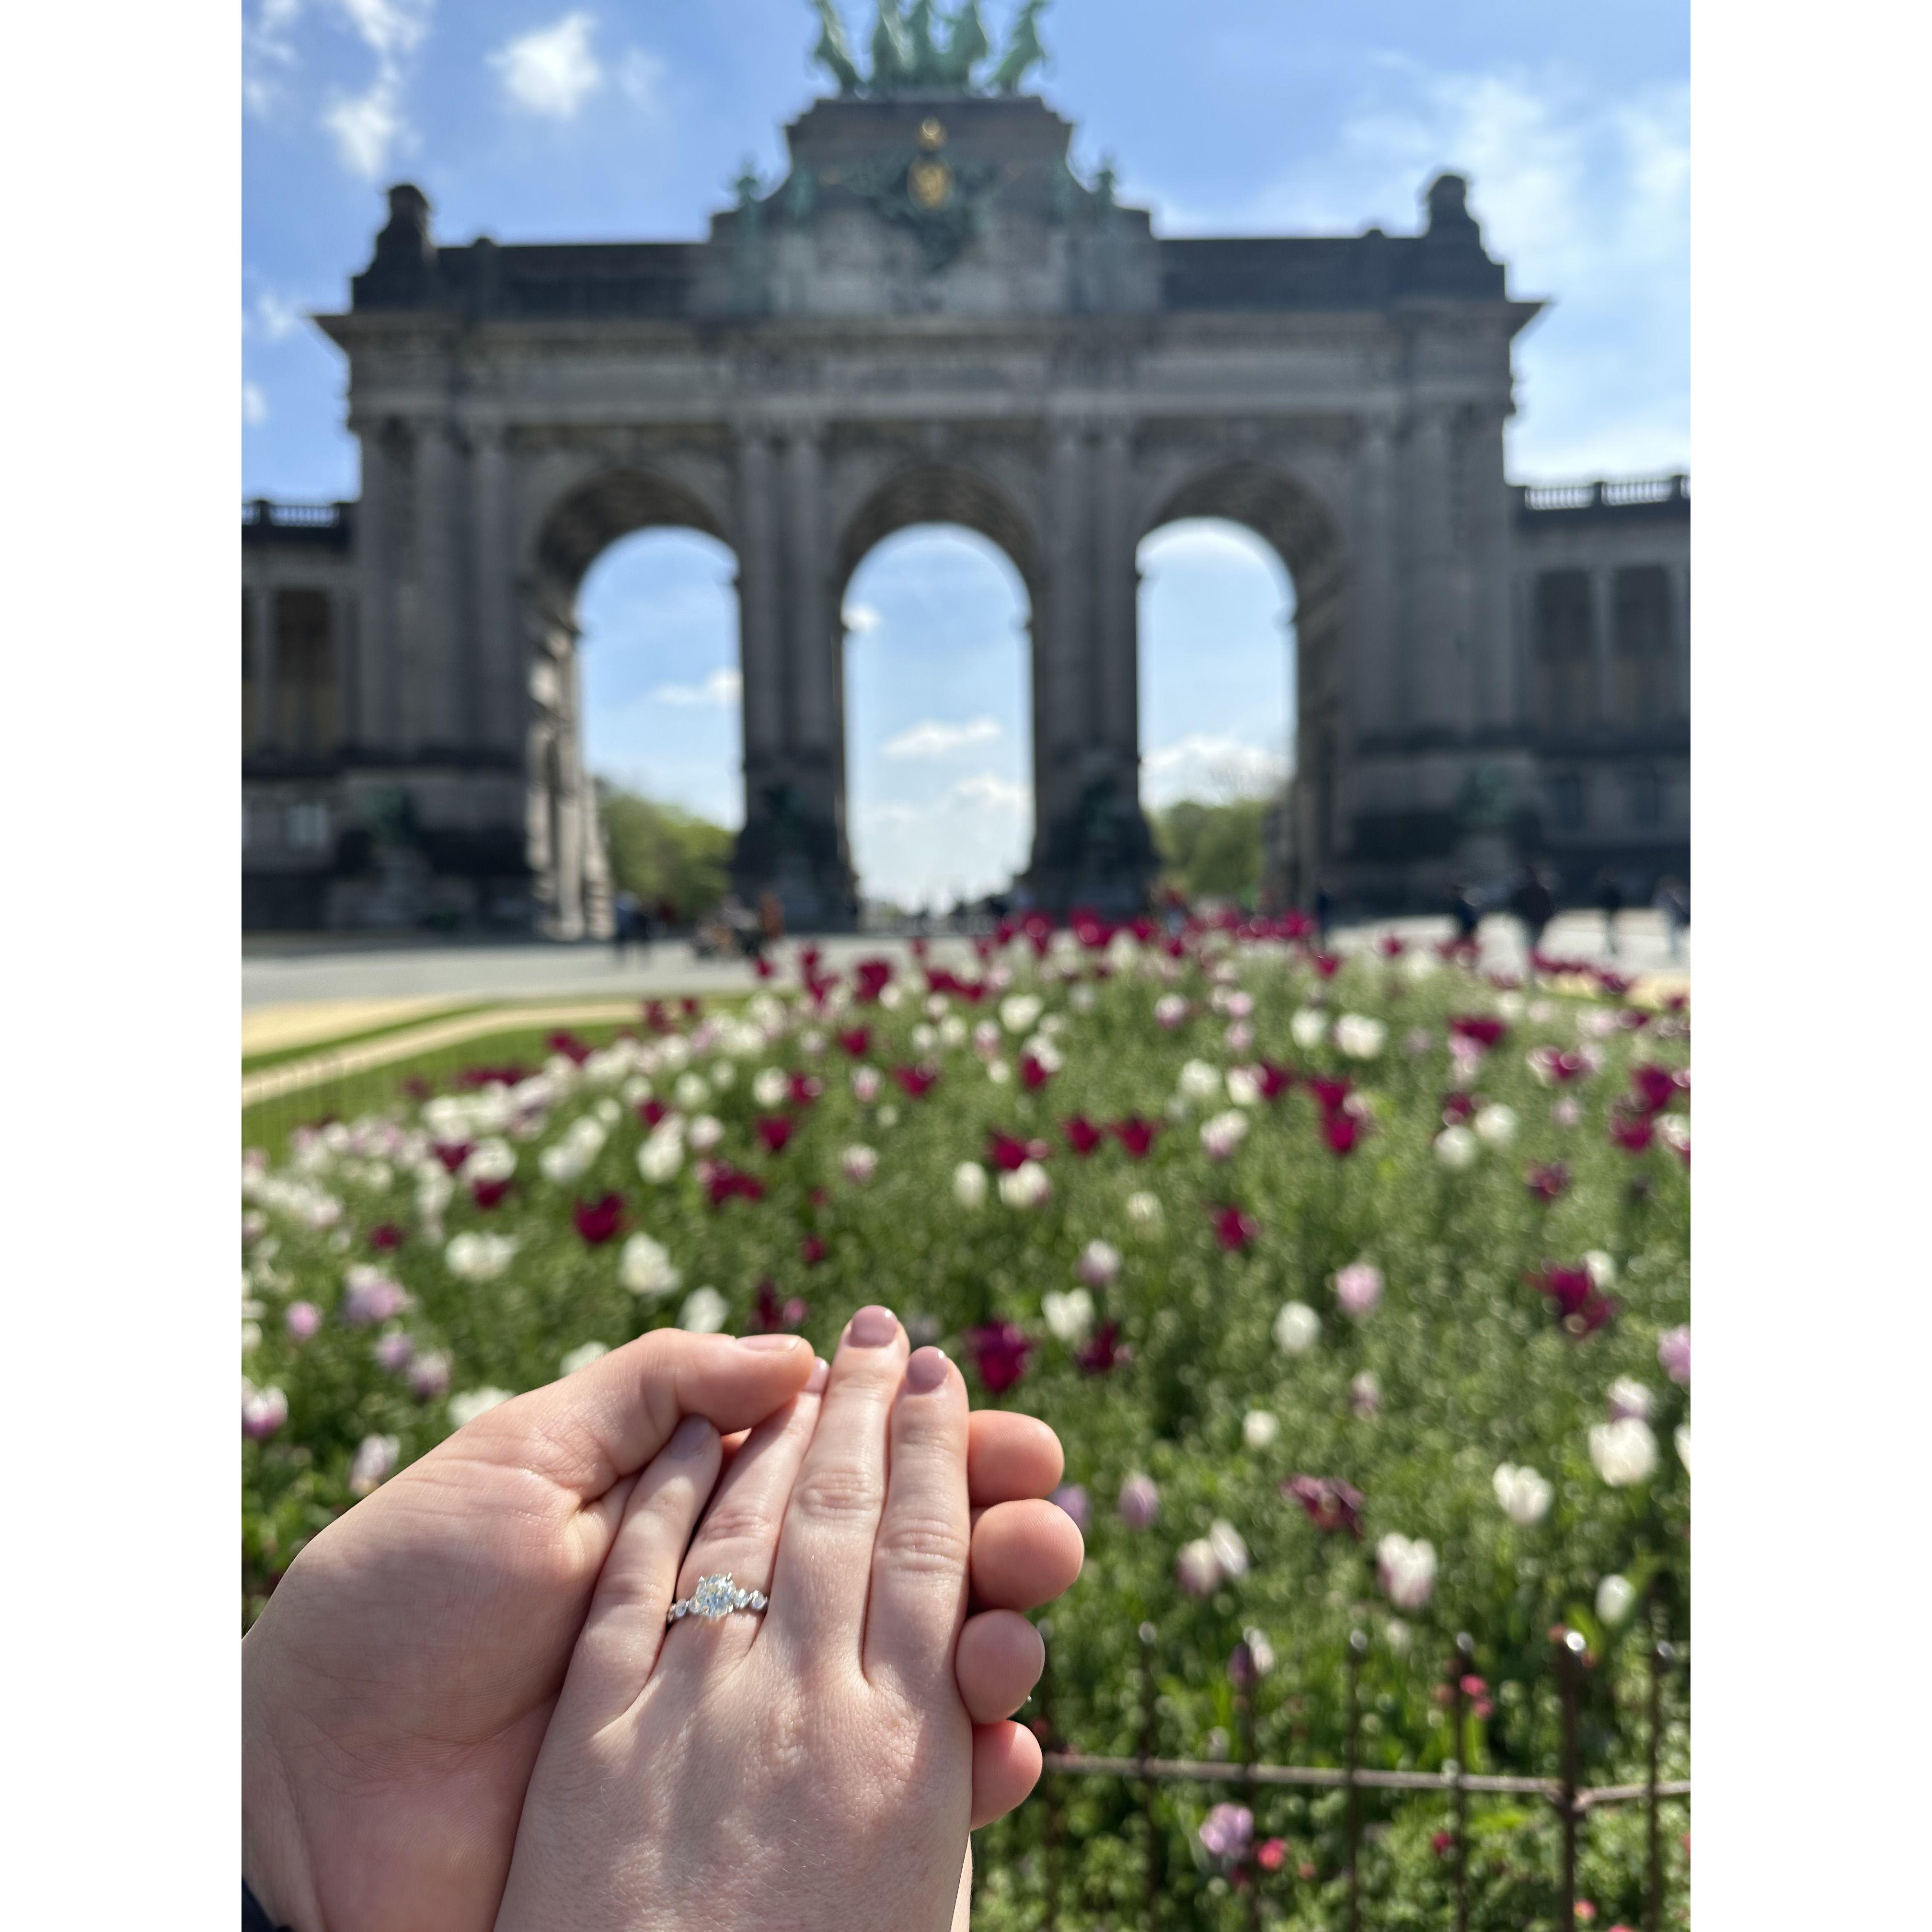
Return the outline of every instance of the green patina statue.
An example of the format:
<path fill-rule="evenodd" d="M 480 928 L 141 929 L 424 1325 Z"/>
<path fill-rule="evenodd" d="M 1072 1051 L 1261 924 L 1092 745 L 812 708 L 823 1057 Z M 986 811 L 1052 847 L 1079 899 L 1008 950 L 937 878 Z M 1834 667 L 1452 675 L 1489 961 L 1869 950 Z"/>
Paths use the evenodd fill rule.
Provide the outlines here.
<path fill-rule="evenodd" d="M 834 0 L 812 0 L 820 20 L 820 35 L 812 53 L 812 60 L 830 72 L 838 84 L 842 95 L 856 94 L 862 79 Z"/>
<path fill-rule="evenodd" d="M 902 10 L 901 0 L 878 0 L 870 41 L 871 73 L 861 75 L 835 0 L 811 0 L 820 28 L 812 58 L 836 80 L 842 96 L 864 92 L 878 97 L 914 91 L 970 94 L 978 92 L 973 75 L 992 50 L 977 0 L 967 0 L 950 16 L 941 15 L 936 0 L 914 0 Z M 1049 0 L 1023 0 L 1006 47 L 986 88 L 1009 94 L 1017 92 L 1025 76 L 1047 58 L 1037 32 L 1037 20 Z"/>
<path fill-rule="evenodd" d="M 990 78 L 989 86 L 1000 93 L 1009 94 L 1016 93 L 1024 77 L 1032 68 L 1044 63 L 1048 56 L 1037 33 L 1037 22 L 1048 0 L 1023 0 L 1003 56 Z"/>

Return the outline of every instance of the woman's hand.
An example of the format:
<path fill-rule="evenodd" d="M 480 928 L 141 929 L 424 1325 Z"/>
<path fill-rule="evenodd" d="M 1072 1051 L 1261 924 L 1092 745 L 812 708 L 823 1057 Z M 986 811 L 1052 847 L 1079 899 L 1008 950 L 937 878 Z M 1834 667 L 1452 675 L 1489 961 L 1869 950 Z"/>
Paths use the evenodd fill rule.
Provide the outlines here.
<path fill-rule="evenodd" d="M 660 1330 L 609 1354 L 575 1376 L 489 1411 L 348 1512 L 301 1552 L 244 1643 L 244 1874 L 275 1921 L 307 1932 L 398 1932 L 432 1923 L 451 1932 L 485 1932 L 497 1911 L 526 1786 L 596 1583 L 641 1468 L 690 1415 L 730 1436 L 785 1406 L 815 1373 L 811 1350 L 799 1337 L 724 1338 Z M 992 1603 L 1027 1608 L 1066 1587 L 1064 1516 L 1038 1500 L 1059 1479 L 1060 1452 L 1050 1430 L 1028 1418 L 990 1412 L 972 1418 L 971 1486 Z"/>
<path fill-rule="evenodd" d="M 1039 1668 L 1038 1636 L 1009 1608 L 968 1618 L 970 1570 L 980 1565 L 968 1490 L 969 1415 L 963 1381 L 937 1348 L 908 1357 L 904 1330 L 886 1310 L 866 1309 L 849 1325 L 821 1399 L 806 1393 L 750 1436 L 712 1495 L 722 1459 L 716 1430 L 689 1420 L 636 1483 L 598 1585 L 526 1796 L 498 1930 L 706 1928 L 718 1932 L 941 1932 L 952 1923 L 971 1823 L 1011 1808 L 1039 1774 L 1039 1748 L 1028 1731 L 1004 1719 L 1029 1690 Z M 770 1596 L 769 1610 L 665 1622 L 668 1606 L 718 1572 Z M 1066 1522 L 1059 1588 L 1078 1567 L 1078 1537 Z M 1048 1581 L 1038 1548 L 1027 1561 Z"/>

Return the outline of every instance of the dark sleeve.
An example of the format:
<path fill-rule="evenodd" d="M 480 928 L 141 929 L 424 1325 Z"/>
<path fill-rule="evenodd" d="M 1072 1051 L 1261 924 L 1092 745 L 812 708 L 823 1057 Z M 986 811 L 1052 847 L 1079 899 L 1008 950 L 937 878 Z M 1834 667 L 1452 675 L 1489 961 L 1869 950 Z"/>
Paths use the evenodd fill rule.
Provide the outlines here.
<path fill-rule="evenodd" d="M 244 1880 L 242 1886 L 242 1932 L 286 1932 L 286 1929 L 274 1927 L 270 1918 L 256 1900 Z"/>

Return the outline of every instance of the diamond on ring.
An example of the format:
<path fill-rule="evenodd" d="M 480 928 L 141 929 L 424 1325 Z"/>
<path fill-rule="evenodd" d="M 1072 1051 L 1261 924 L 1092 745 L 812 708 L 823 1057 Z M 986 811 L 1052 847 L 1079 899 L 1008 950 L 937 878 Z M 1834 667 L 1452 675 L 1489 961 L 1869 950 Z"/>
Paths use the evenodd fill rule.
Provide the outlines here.
<path fill-rule="evenodd" d="M 694 1613 L 715 1621 L 737 1610 L 760 1612 L 767 1609 L 769 1600 L 764 1592 L 738 1587 L 728 1574 L 713 1574 L 702 1576 L 691 1597 L 674 1601 L 667 1611 L 667 1624 L 674 1622 Z"/>

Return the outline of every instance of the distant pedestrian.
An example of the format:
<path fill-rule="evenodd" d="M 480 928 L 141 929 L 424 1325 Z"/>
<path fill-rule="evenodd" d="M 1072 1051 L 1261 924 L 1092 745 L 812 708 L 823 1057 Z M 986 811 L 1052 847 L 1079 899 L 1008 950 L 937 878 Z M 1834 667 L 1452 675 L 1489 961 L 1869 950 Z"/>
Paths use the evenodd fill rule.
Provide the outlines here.
<path fill-rule="evenodd" d="M 1556 910 L 1554 892 L 1546 869 L 1526 865 L 1510 895 L 1510 908 L 1522 926 L 1530 971 L 1533 976 L 1541 949 L 1544 933 Z"/>
<path fill-rule="evenodd" d="M 1659 881 L 1652 901 L 1653 908 L 1661 914 L 1665 923 L 1670 960 L 1674 964 L 1681 958 L 1682 935 L 1690 920 L 1688 886 L 1674 876 L 1667 876 Z"/>
<path fill-rule="evenodd" d="M 627 948 L 638 937 L 642 910 L 640 902 L 628 890 L 620 890 L 614 897 L 612 905 L 612 934 L 616 965 L 621 969 L 625 963 Z"/>
<path fill-rule="evenodd" d="M 1616 958 L 1618 950 L 1618 920 L 1625 904 L 1622 885 L 1614 869 L 1606 866 L 1598 874 L 1596 882 L 1596 903 L 1604 915 L 1606 951 L 1610 958 Z"/>
<path fill-rule="evenodd" d="M 1318 944 L 1325 950 L 1328 943 L 1334 911 L 1334 899 L 1327 881 L 1324 880 L 1318 884 L 1313 898 L 1312 911 Z"/>
<path fill-rule="evenodd" d="M 1471 888 L 1465 883 L 1459 882 L 1452 889 L 1451 912 L 1456 929 L 1456 942 L 1460 946 L 1471 947 L 1476 944 L 1480 914 Z"/>
<path fill-rule="evenodd" d="M 785 934 L 785 919 L 782 902 L 776 892 L 768 887 L 759 896 L 758 914 L 760 938 L 764 947 L 774 946 L 782 940 Z"/>

